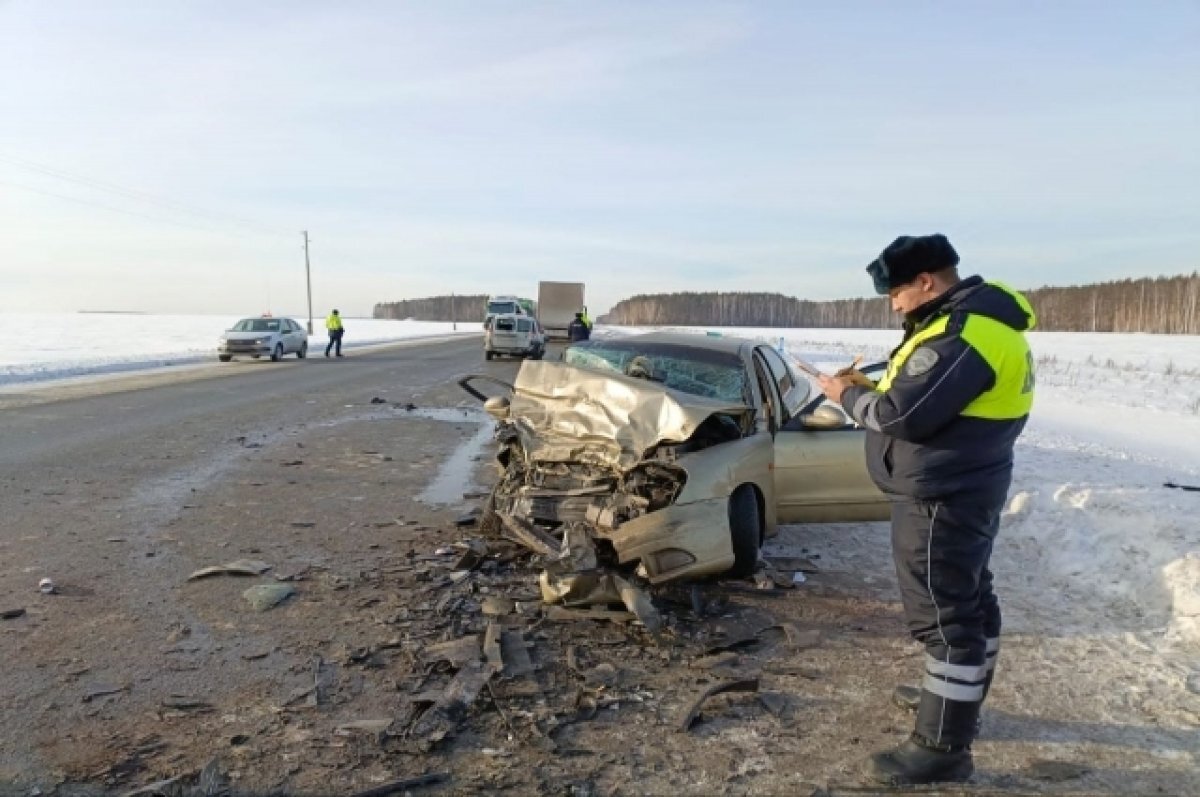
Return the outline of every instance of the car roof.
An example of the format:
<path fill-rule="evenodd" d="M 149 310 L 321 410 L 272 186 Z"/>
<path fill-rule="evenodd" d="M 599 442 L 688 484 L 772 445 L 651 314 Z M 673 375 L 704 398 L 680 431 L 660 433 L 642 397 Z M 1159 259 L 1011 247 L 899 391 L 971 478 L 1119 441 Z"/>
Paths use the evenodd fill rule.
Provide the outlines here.
<path fill-rule="evenodd" d="M 756 341 L 733 336 L 678 332 L 651 332 L 640 334 L 610 338 L 605 342 L 622 343 L 634 343 L 663 344 L 739 354 L 756 345 Z"/>

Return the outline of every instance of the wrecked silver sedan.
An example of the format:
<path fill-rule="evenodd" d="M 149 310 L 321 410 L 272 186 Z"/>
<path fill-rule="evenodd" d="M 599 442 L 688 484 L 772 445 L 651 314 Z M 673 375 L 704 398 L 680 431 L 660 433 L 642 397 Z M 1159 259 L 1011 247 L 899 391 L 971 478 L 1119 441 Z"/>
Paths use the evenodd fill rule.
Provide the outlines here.
<path fill-rule="evenodd" d="M 724 573 L 742 577 L 754 572 L 761 544 L 782 523 L 885 519 L 888 503 L 866 475 L 862 433 L 838 406 L 825 401 L 771 346 L 744 339 L 687 334 L 650 334 L 585 341 L 566 349 L 562 362 L 525 361 L 506 395 L 487 398 L 474 384 L 492 377 L 467 377 L 461 382 L 499 422 L 501 476 L 487 507 L 503 526 L 504 534 L 576 572 L 596 567 L 595 558 L 638 566 L 638 573 L 654 584 Z"/>

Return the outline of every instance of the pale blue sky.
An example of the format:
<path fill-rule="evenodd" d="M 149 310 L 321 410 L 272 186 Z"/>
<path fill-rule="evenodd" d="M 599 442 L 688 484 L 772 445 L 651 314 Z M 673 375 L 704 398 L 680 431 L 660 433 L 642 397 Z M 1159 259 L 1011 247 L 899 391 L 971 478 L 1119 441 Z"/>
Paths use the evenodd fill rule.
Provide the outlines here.
<path fill-rule="evenodd" d="M 301 312 L 305 304 L 300 229 L 312 233 L 314 309 L 365 315 L 375 302 L 445 293 L 535 293 L 538 279 L 583 280 L 594 312 L 634 293 L 681 290 L 769 290 L 815 299 L 868 295 L 867 262 L 896 235 L 942 231 L 957 245 L 967 269 L 1023 287 L 1195 270 L 1200 266 L 1200 8 L 1197 2 L 820 3 L 586 2 L 139 2 L 0 0 L 0 310 L 128 309 L 167 312 Z"/>

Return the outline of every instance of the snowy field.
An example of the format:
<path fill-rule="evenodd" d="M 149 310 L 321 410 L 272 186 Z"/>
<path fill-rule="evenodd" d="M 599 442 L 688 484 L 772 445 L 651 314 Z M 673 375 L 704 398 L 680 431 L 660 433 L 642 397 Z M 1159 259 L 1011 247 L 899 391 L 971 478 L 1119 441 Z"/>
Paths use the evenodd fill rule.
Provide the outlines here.
<path fill-rule="evenodd" d="M 1150 649 L 1191 651 L 1182 675 L 1200 678 L 1200 493 L 1165 487 L 1166 483 L 1200 486 L 1200 338 L 1180 336 L 1034 333 L 1030 336 L 1038 362 L 1038 392 L 1030 424 L 1018 445 L 1016 474 L 1006 523 L 994 557 L 998 583 L 1007 600 L 1009 629 L 1069 628 L 1088 634 L 1130 634 Z M 22 342 L 0 354 L 0 388 L 21 389 L 37 381 L 52 389 L 54 379 L 145 369 L 214 362 L 217 338 L 237 317 L 64 314 L 0 317 L 0 331 L 8 340 Z M 861 353 L 867 362 L 883 360 L 899 339 L 898 330 L 734 329 L 713 331 L 762 339 L 831 372 Z M 479 334 L 479 325 L 418 322 L 347 318 L 347 348 L 424 337 Z M 853 565 L 868 571 L 891 566 L 865 550 Z M 600 327 L 596 335 L 629 334 L 636 329 Z M 317 332 L 313 344 L 324 343 L 324 332 Z"/>

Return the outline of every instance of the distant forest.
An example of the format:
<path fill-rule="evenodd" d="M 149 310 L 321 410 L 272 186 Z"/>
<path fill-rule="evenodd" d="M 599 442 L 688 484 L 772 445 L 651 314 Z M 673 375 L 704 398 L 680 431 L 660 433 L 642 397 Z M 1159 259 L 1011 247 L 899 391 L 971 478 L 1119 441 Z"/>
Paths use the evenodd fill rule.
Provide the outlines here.
<path fill-rule="evenodd" d="M 596 321 L 607 324 L 643 326 L 661 325 L 774 327 L 893 328 L 898 322 L 884 297 L 822 301 L 803 300 L 776 293 L 728 292 L 685 292 L 667 294 L 639 295 L 623 300 Z M 1050 331 L 1139 332 L 1175 334 L 1200 334 L 1200 273 L 1188 275 L 1121 280 L 1079 286 L 1047 287 L 1024 291 L 1038 315 L 1038 328 Z M 451 297 L 434 297 L 375 305 L 374 317 L 451 321 Z M 487 296 L 459 297 L 454 300 L 457 320 L 483 319 Z"/>
<path fill-rule="evenodd" d="M 391 319 L 409 319 L 425 321 L 473 321 L 483 323 L 488 299 L 488 295 L 468 295 L 466 296 L 440 296 L 376 304 L 373 309 L 373 318 Z"/>

